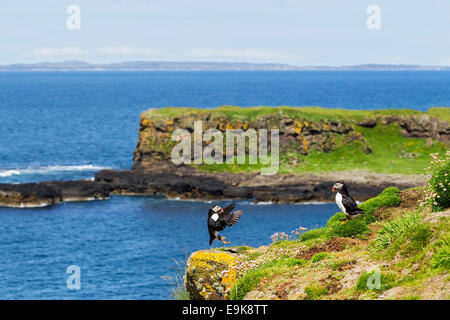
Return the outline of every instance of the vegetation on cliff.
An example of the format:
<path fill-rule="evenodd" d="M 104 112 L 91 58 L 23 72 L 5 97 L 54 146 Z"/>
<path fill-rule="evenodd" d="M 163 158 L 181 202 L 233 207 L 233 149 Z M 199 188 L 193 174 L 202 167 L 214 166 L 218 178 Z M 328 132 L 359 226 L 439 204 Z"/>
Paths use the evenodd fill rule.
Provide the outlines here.
<path fill-rule="evenodd" d="M 345 216 L 340 212 L 329 219 L 326 227 L 305 232 L 297 228 L 293 236 L 282 233 L 273 238 L 274 242 L 270 245 L 257 248 L 243 247 L 228 249 L 224 247 L 223 252 L 234 257 L 235 261 L 231 268 L 236 275 L 229 298 L 234 299 L 425 299 L 450 299 L 449 275 L 450 265 L 450 211 L 448 203 L 438 211 L 433 210 L 432 202 L 422 205 L 426 196 L 426 188 L 414 188 L 401 191 L 395 188 L 387 188 L 379 195 L 361 204 L 367 214 L 341 224 Z M 441 175 L 448 178 L 448 153 L 435 167 L 432 176 Z"/>
<path fill-rule="evenodd" d="M 143 163 L 147 160 L 157 160 L 166 161 L 170 160 L 171 151 L 176 142 L 171 141 L 171 132 L 177 128 L 184 128 L 192 133 L 194 120 L 203 120 L 203 130 L 217 129 L 223 132 L 228 129 L 280 129 L 280 173 L 326 172 L 339 170 L 360 169 L 383 173 L 393 173 L 414 174 L 421 173 L 428 162 L 428 155 L 432 153 L 443 152 L 448 148 L 450 139 L 450 108 L 432 108 L 427 112 L 399 109 L 371 111 L 358 111 L 312 107 L 264 107 L 242 108 L 230 106 L 225 106 L 214 109 L 175 108 L 153 109 L 142 114 L 139 143 L 135 153 L 135 164 Z M 194 165 L 198 169 L 213 172 L 251 172 L 260 170 L 263 164 L 215 164 Z"/>

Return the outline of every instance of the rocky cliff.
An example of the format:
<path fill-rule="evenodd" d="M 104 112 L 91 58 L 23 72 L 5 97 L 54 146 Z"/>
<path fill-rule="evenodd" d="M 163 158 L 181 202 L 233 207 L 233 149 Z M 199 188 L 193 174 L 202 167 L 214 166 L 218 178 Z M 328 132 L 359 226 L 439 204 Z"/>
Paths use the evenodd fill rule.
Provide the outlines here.
<path fill-rule="evenodd" d="M 448 121 L 420 113 L 407 115 L 395 115 L 387 113 L 346 111 L 342 113 L 322 113 L 324 109 L 316 109 L 305 111 L 301 108 L 231 108 L 223 107 L 216 109 L 149 110 L 141 115 L 138 143 L 134 155 L 134 169 L 143 168 L 150 170 L 157 169 L 161 162 L 166 163 L 171 161 L 171 149 L 176 143 L 171 140 L 171 134 L 176 129 L 185 129 L 190 132 L 194 132 L 194 121 L 201 120 L 203 132 L 209 129 L 217 129 L 225 135 L 226 130 L 249 129 L 278 129 L 280 136 L 280 152 L 284 154 L 290 151 L 302 155 L 307 155 L 312 152 L 322 152 L 329 153 L 341 147 L 352 144 L 357 145 L 365 154 L 370 154 L 375 146 L 370 145 L 361 131 L 357 127 L 373 128 L 393 124 L 399 126 L 404 137 L 427 138 L 450 143 L 450 126 Z M 226 156 L 225 149 L 222 156 Z"/>
<path fill-rule="evenodd" d="M 356 200 L 364 200 L 389 186 L 404 188 L 423 185 L 423 177 L 419 175 L 428 162 L 430 153 L 444 150 L 449 146 L 450 128 L 448 120 L 409 110 L 379 111 L 365 111 L 333 110 L 318 108 L 265 107 L 255 108 L 222 107 L 215 109 L 171 108 L 148 110 L 141 115 L 138 141 L 134 156 L 133 171 L 101 171 L 96 176 L 96 181 L 111 184 L 117 194 L 163 194 L 171 197 L 193 199 L 240 199 L 253 198 L 260 201 L 289 203 L 332 200 L 329 188 L 335 181 L 340 180 L 350 184 Z M 194 132 L 194 121 L 202 120 L 202 130 L 215 129 L 225 136 L 226 130 L 279 129 L 280 159 L 279 173 L 273 176 L 262 176 L 258 170 L 264 165 L 190 164 L 174 165 L 171 160 L 171 152 L 176 143 L 170 138 L 175 129 L 184 129 L 190 133 Z M 225 147 L 220 155 L 225 159 L 227 155 Z M 210 143 L 204 141 L 202 148 Z"/>

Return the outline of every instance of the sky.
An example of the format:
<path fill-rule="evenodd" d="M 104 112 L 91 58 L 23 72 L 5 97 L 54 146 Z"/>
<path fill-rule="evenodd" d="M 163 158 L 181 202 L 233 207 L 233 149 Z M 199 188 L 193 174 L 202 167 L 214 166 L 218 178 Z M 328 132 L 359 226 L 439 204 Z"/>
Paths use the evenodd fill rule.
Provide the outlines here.
<path fill-rule="evenodd" d="M 77 60 L 99 63 L 139 60 L 160 61 L 276 62 L 301 66 L 320 65 L 350 65 L 370 63 L 399 64 L 450 65 L 450 0 L 226 0 L 0 0 L 0 64 Z M 69 29 L 66 22 L 72 15 L 66 11 L 70 5 L 77 5 L 80 11 L 80 29 Z M 367 20 L 379 22 L 379 29 L 369 29 Z M 376 18 L 373 11 L 367 12 L 367 8 L 374 5 L 380 10 Z"/>

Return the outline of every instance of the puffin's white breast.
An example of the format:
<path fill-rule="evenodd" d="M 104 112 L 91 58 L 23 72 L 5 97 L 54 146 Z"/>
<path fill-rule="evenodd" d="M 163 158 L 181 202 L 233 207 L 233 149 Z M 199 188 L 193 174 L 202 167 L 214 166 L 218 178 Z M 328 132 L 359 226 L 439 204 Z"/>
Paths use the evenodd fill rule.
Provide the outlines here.
<path fill-rule="evenodd" d="M 219 217 L 220 216 L 216 213 L 215 213 L 211 216 L 211 220 L 212 219 L 215 221 L 217 221 Z"/>
<path fill-rule="evenodd" d="M 346 214 L 346 210 L 342 202 L 342 195 L 338 192 L 336 195 L 335 199 L 338 206 L 344 214 L 345 212 Z"/>

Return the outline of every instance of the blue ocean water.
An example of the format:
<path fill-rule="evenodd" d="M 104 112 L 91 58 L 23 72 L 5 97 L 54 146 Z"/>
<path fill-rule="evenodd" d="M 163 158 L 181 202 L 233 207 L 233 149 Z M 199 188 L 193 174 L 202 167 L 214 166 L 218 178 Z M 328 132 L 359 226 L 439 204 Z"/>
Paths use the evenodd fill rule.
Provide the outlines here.
<path fill-rule="evenodd" d="M 169 299 L 172 282 L 161 278 L 177 276 L 176 262 L 186 261 L 186 254 L 201 249 L 209 248 L 209 238 L 206 227 L 206 214 L 212 203 L 189 201 L 178 201 L 149 197 L 114 197 L 108 201 L 81 203 L 68 203 L 48 208 L 21 210 L 0 208 L 0 267 L 0 299 Z M 269 244 L 273 233 L 280 231 L 288 232 L 300 226 L 311 228 L 319 226 L 336 211 L 335 204 L 273 205 L 256 205 L 241 200 L 237 206 L 245 212 L 240 222 L 222 233 L 234 245 L 248 245 L 257 246 Z M 71 265 L 79 265 L 81 273 L 81 290 L 68 290 L 66 286 L 66 268 Z M 212 247 L 222 246 L 215 242 Z"/>
<path fill-rule="evenodd" d="M 405 108 L 425 110 L 433 106 L 450 106 L 450 72 L 417 72 L 67 72 L 0 73 L 0 183 L 13 183 L 68 179 L 87 179 L 102 168 L 126 169 L 132 166 L 132 155 L 137 139 L 139 114 L 146 109 L 170 106 L 185 106 L 209 108 L 225 105 L 253 106 L 264 105 L 319 106 L 333 108 L 366 109 Z M 177 201 L 151 197 L 114 197 L 108 201 L 81 203 L 66 203 L 48 208 L 30 209 L 0 209 L 0 298 L 11 299 L 113 299 L 167 299 L 171 286 L 160 277 L 173 275 L 174 259 L 183 260 L 187 252 L 209 247 L 205 216 L 211 202 Z M 311 228 L 323 226 L 329 217 L 338 210 L 335 204 L 273 205 L 255 205 L 248 201 L 241 201 L 238 206 L 245 212 L 242 220 L 224 233 L 235 246 L 245 244 L 256 246 L 270 243 L 270 236 L 277 231 L 289 232 L 300 226 Z M 81 268 L 81 290 L 71 291 L 66 288 L 66 267 L 76 264 Z"/>

